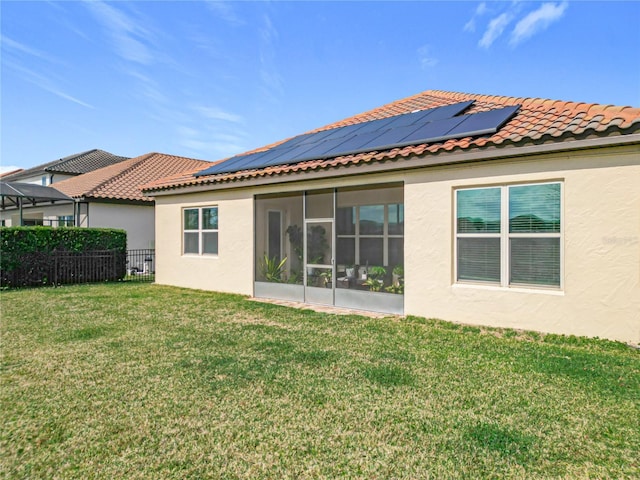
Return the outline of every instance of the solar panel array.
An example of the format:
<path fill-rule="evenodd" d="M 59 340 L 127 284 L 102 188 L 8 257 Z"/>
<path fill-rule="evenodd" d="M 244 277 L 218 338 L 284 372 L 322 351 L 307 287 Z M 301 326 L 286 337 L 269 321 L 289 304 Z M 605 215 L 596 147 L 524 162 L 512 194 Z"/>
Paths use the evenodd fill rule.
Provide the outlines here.
<path fill-rule="evenodd" d="M 473 100 L 454 104 L 336 128 L 297 136 L 266 151 L 243 155 L 238 155 L 197 173 L 196 177 L 244 170 L 265 168 L 270 166 L 297 163 L 302 161 L 329 158 L 356 153 L 385 150 L 410 145 L 438 142 L 449 139 L 490 134 L 494 133 L 516 113 L 520 106 L 511 106 L 473 114 L 460 114 L 472 105 Z"/>

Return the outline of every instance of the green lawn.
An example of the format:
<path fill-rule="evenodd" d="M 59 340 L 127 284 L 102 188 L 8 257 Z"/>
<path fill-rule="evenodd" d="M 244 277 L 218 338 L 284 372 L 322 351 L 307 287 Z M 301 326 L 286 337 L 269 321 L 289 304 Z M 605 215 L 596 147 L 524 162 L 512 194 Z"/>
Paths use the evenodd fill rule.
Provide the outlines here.
<path fill-rule="evenodd" d="M 274 478 L 408 478 L 640 478 L 640 353 L 620 343 L 460 326 L 433 320 L 329 315 L 249 301 L 242 297 L 144 284 L 115 284 L 1 292 L 2 336 L 0 471 L 5 478 Z"/>

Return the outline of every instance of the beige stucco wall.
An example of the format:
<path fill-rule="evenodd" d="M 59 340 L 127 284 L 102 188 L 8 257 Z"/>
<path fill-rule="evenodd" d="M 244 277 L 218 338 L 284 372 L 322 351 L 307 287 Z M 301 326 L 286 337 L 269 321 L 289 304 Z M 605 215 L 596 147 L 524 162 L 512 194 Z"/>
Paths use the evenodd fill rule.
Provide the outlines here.
<path fill-rule="evenodd" d="M 346 185 L 360 185 L 362 180 L 353 176 L 338 180 L 319 180 L 267 186 L 176 195 L 156 195 L 156 283 L 184 287 L 249 295 L 253 295 L 254 267 L 254 195 L 287 192 L 296 192 L 305 189 L 318 189 Z M 215 256 L 182 255 L 182 210 L 186 207 L 219 206 L 219 254 Z M 373 175 L 367 180 L 373 183 L 401 182 L 402 173 Z M 301 212 L 290 212 L 295 216 Z"/>
<path fill-rule="evenodd" d="M 457 322 L 607 338 L 640 343 L 640 157 L 637 149 L 595 150 L 583 153 L 552 157 L 425 170 L 407 175 L 405 187 L 405 277 L 406 283 L 405 314 L 439 318 Z M 454 264 L 453 219 L 454 187 L 560 180 L 564 183 L 563 212 L 564 277 L 562 290 L 507 288 L 455 284 L 453 268 Z"/>
<path fill-rule="evenodd" d="M 89 224 L 84 226 L 100 228 L 115 228 L 127 230 L 127 249 L 145 249 L 154 248 L 155 244 L 155 231 L 154 210 L 153 206 L 146 205 L 113 204 L 103 203 L 90 203 L 89 208 Z"/>
<path fill-rule="evenodd" d="M 252 295 L 253 290 L 253 193 L 247 189 L 228 192 L 191 194 L 175 197 L 156 197 L 156 283 L 208 290 Z M 218 240 L 218 255 L 182 255 L 182 210 L 186 207 L 200 207 L 203 206 L 218 206 L 219 235 Z"/>
<path fill-rule="evenodd" d="M 536 330 L 546 332 L 593 336 L 640 343 L 640 150 L 636 147 L 621 147 L 509 160 L 420 169 L 412 171 L 353 176 L 276 185 L 175 195 L 156 196 L 156 221 L 157 283 L 250 295 L 253 291 L 254 225 L 253 210 L 255 194 L 401 181 L 405 181 L 405 313 L 464 323 Z M 545 181 L 563 181 L 563 285 L 561 290 L 503 288 L 458 284 L 454 281 L 453 192 L 458 187 Z M 216 204 L 219 208 L 219 255 L 211 257 L 182 255 L 181 208 Z"/>

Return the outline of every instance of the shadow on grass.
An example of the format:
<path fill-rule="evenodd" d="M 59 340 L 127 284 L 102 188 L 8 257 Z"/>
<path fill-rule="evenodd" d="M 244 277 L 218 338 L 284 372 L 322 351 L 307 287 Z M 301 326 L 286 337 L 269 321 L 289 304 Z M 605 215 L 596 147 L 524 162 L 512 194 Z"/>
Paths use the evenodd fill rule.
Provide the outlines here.
<path fill-rule="evenodd" d="M 503 457 L 511 457 L 519 464 L 526 464 L 532 459 L 531 450 L 535 443 L 535 437 L 529 435 L 525 435 L 517 430 L 500 426 L 492 423 L 479 423 L 466 429 L 463 435 L 464 439 L 472 450 L 477 450 L 494 452 Z"/>
<path fill-rule="evenodd" d="M 364 377 L 371 382 L 386 387 L 409 386 L 414 384 L 414 378 L 412 374 L 409 370 L 399 366 L 383 364 L 384 365 L 377 365 L 364 368 L 362 372 Z"/>
<path fill-rule="evenodd" d="M 66 332 L 62 332 L 57 337 L 57 341 L 62 342 L 84 341 L 93 340 L 105 336 L 109 333 L 109 329 L 102 326 L 88 326 L 82 328 L 76 329 Z"/>

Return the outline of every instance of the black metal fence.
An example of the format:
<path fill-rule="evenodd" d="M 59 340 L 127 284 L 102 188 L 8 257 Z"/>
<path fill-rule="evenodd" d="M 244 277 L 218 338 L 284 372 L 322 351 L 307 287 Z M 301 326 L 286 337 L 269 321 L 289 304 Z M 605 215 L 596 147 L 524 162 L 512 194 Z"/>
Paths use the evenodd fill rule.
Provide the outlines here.
<path fill-rule="evenodd" d="M 87 283 L 122 280 L 125 276 L 125 255 L 122 251 L 114 250 L 98 250 L 89 252 L 77 253 L 64 251 L 48 252 L 36 252 L 24 253 L 14 262 L 12 267 L 6 268 L 1 272 L 0 278 L 2 287 L 9 288 Z"/>
<path fill-rule="evenodd" d="M 155 278 L 155 249 L 136 249 L 136 250 L 127 250 L 126 271 L 127 274 L 125 278 L 128 281 L 152 282 Z"/>
<path fill-rule="evenodd" d="M 112 250 L 101 250 L 78 253 L 66 252 L 58 252 L 46 253 L 35 252 L 22 254 L 18 264 L 9 269 L 0 270 L 0 287 L 9 288 L 89 283 L 115 281 L 128 281 L 153 282 L 155 275 L 155 250 L 151 249 L 143 250 L 128 250 L 125 255 L 122 251 Z"/>

